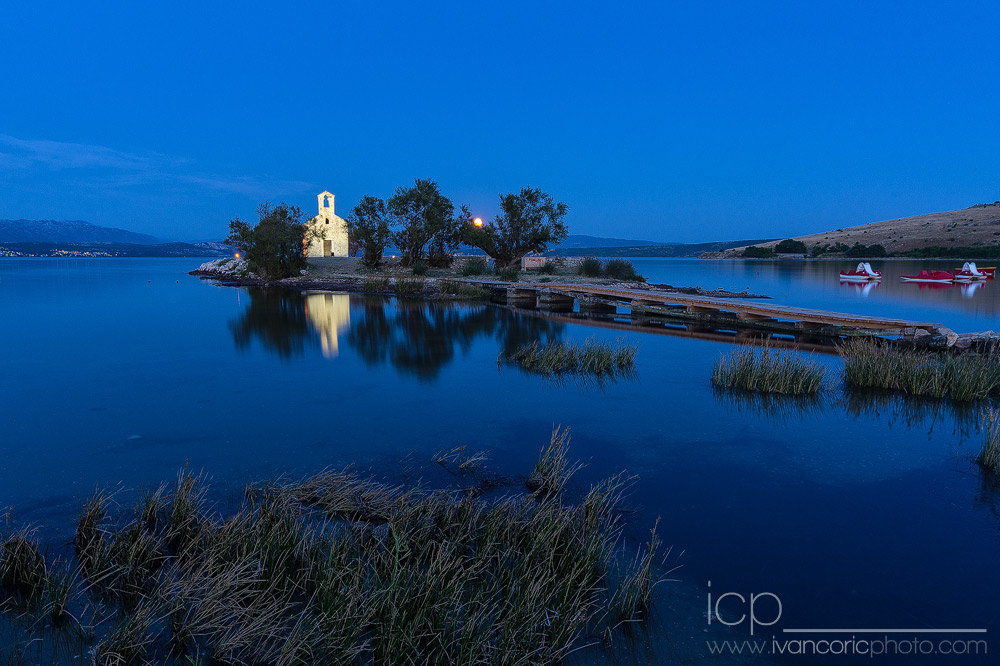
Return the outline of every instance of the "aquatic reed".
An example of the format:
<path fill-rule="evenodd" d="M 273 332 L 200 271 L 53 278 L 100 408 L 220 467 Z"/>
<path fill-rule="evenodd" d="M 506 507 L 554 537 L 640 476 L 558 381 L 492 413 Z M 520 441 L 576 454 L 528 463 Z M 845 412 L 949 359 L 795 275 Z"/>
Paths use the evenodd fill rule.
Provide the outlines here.
<path fill-rule="evenodd" d="M 82 507 L 75 540 L 79 556 L 89 564 L 85 577 L 56 565 L 59 573 L 23 588 L 48 599 L 47 616 L 66 618 L 72 608 L 82 615 L 73 639 L 60 643 L 59 663 L 128 664 L 132 663 L 375 664 L 557 664 L 579 644 L 610 634 L 618 623 L 646 618 L 659 582 L 660 542 L 654 529 L 647 547 L 634 559 L 622 556 L 622 500 L 630 478 L 620 474 L 596 485 L 576 504 L 568 502 L 568 481 L 579 466 L 568 461 L 569 431 L 557 427 L 542 450 L 528 483 L 535 491 L 486 500 L 451 491 L 406 489 L 362 477 L 350 471 L 326 471 L 295 482 L 285 479 L 248 486 L 238 507 L 226 518 L 207 509 L 205 477 L 182 469 L 172 489 L 141 494 L 135 507 L 111 511 L 107 494 L 99 492 Z M 45 563 L 29 531 L 7 536 L 2 550 L 5 567 L 8 582 L 42 580 Z M 455 450 L 441 456 L 461 467 L 480 458 Z M 25 614 L 5 615 L 3 622 L 35 622 Z M 69 631 L 53 621 L 44 632 Z"/>
<path fill-rule="evenodd" d="M 823 385 L 825 370 L 822 365 L 811 359 L 804 359 L 795 352 L 778 350 L 766 346 L 758 348 L 748 345 L 741 345 L 717 361 L 713 368 L 711 380 L 714 385 L 720 388 L 794 395 L 816 394 Z"/>
<path fill-rule="evenodd" d="M 478 285 L 456 280 L 442 280 L 438 282 L 442 294 L 449 295 L 457 298 L 478 299 L 487 299 L 490 295 L 490 290 Z"/>
<path fill-rule="evenodd" d="M 976 460 L 982 467 L 995 474 L 1000 474 L 1000 412 L 991 407 L 984 410 L 981 423 L 983 440 L 981 448 Z"/>
<path fill-rule="evenodd" d="M 420 294 L 424 290 L 425 280 L 423 277 L 414 277 L 410 278 L 402 277 L 397 277 L 395 280 L 395 290 L 397 294 L 404 295 Z"/>
<path fill-rule="evenodd" d="M 634 373 L 637 347 L 617 339 L 614 343 L 596 341 L 591 337 L 581 345 L 570 342 L 551 342 L 543 346 L 537 341 L 519 347 L 509 352 L 501 352 L 498 358 L 498 364 L 504 361 L 515 364 L 529 372 L 546 375 L 574 374 L 601 377 L 627 376 Z"/>
<path fill-rule="evenodd" d="M 39 549 L 37 532 L 27 527 L 5 535 L 0 542 L 0 588 L 19 597 L 25 601 L 32 600 L 38 597 L 48 584 L 48 573 L 46 562 Z"/>
<path fill-rule="evenodd" d="M 365 277 L 362 281 L 362 289 L 364 292 L 375 293 L 383 293 L 389 290 L 388 289 L 390 280 L 388 276 L 375 276 L 374 275 Z"/>
<path fill-rule="evenodd" d="M 855 387 L 893 390 L 913 395 L 941 398 L 948 397 L 956 401 L 969 401 L 981 399 L 1000 392 L 1000 355 L 993 353 L 978 354 L 974 353 L 955 354 L 947 352 L 942 353 L 926 350 L 903 350 L 882 341 L 855 339 L 842 344 L 840 351 L 844 363 L 846 384 Z"/>

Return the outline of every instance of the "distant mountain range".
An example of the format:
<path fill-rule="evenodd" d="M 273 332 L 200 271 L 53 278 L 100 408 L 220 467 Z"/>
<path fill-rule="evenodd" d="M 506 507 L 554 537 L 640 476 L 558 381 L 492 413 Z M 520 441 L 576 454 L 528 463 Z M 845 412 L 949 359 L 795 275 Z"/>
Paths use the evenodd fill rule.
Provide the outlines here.
<path fill-rule="evenodd" d="M 10 249 L 32 254 L 45 254 L 60 250 L 86 251 L 95 250 L 127 256 L 226 256 L 231 250 L 222 243 L 213 241 L 192 243 L 171 242 L 152 236 L 116 228 L 103 227 L 83 221 L 33 220 L 0 220 L 0 244 Z M 735 247 L 766 242 L 771 239 L 730 241 L 699 243 L 667 243 L 645 240 L 633 240 L 574 234 L 545 254 L 553 256 L 652 257 L 686 257 L 697 256 L 704 252 L 716 252 Z M 478 254 L 482 251 L 471 248 L 462 248 L 466 252 Z M 387 253 L 398 253 L 397 249 L 387 248 Z"/>
<path fill-rule="evenodd" d="M 154 245 L 166 243 L 168 241 L 148 235 L 115 228 L 104 227 L 78 220 L 29 220 L 23 219 L 13 220 L 1 219 L 0 224 L 0 242 L 87 243 L 125 243 L 139 245 Z"/>
<path fill-rule="evenodd" d="M 567 238 L 564 242 L 559 244 L 559 249 L 604 247 L 610 247 L 668 245 L 668 243 L 642 240 L 627 240 L 623 239 L 571 234 Z"/>
<path fill-rule="evenodd" d="M 231 250 L 221 242 L 202 242 L 194 243 L 170 242 L 153 236 L 115 228 L 104 227 L 77 220 L 12 220 L 2 219 L 0 223 L 0 246 L 27 255 L 50 255 L 58 251 L 85 252 L 97 252 L 136 257 L 205 256 L 226 256 Z"/>
<path fill-rule="evenodd" d="M 698 243 L 659 243 L 651 241 L 640 241 L 579 235 L 570 235 L 564 243 L 550 249 L 546 254 L 550 256 L 576 256 L 587 255 L 603 257 L 697 257 L 706 252 L 719 252 L 735 247 L 762 243 L 772 239 L 722 241 Z"/>

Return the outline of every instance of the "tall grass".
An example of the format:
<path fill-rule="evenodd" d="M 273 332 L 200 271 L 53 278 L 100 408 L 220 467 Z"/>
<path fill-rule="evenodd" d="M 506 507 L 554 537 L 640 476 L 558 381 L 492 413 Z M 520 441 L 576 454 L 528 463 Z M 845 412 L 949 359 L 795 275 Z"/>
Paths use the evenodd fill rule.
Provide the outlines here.
<path fill-rule="evenodd" d="M 812 359 L 804 359 L 794 352 L 778 350 L 768 347 L 757 348 L 747 345 L 742 345 L 717 361 L 712 370 L 712 383 L 719 388 L 794 395 L 816 394 L 822 386 L 825 375 L 824 367 Z"/>
<path fill-rule="evenodd" d="M 395 278 L 395 290 L 397 294 L 404 295 L 420 294 L 424 290 L 425 280 L 423 277 L 414 277 L 410 278 L 400 277 Z"/>
<path fill-rule="evenodd" d="M 651 541 L 634 559 L 622 553 L 622 502 L 629 479 L 620 474 L 596 485 L 575 504 L 568 501 L 569 481 L 578 466 L 568 460 L 569 432 L 556 428 L 532 472 L 534 491 L 486 500 L 455 492 L 400 488 L 344 471 L 326 471 L 295 482 L 285 479 L 247 486 L 242 500 L 225 516 L 205 505 L 206 479 L 184 468 L 172 489 L 144 494 L 134 507 L 113 507 L 107 494 L 99 492 L 81 508 L 75 543 L 87 566 L 47 568 L 32 531 L 10 532 L 2 542 L 3 586 L 28 596 L 52 597 L 42 613 L 52 618 L 78 613 L 77 624 L 37 623 L 36 615 L 2 605 L 3 621 L 20 627 L 18 636 L 36 633 L 32 643 L 53 645 L 54 658 L 24 655 L 25 663 L 166 664 L 557 664 L 576 647 L 606 636 L 622 621 L 646 617 L 661 577 L 658 569 L 660 542 L 653 531 Z M 454 449 L 441 458 L 459 466 L 476 464 L 477 458 Z"/>
<path fill-rule="evenodd" d="M 579 375 L 600 378 L 613 378 L 619 376 L 629 376 L 635 372 L 636 346 L 617 339 L 614 343 L 596 341 L 590 337 L 582 345 L 570 342 L 552 342 L 542 345 L 537 341 L 519 347 L 509 352 L 501 352 L 498 358 L 498 364 L 505 362 L 516 364 L 526 371 L 544 375 Z"/>
<path fill-rule="evenodd" d="M 982 423 L 983 443 L 976 460 L 984 468 L 995 474 L 1000 474 L 1000 412 L 988 407 L 982 414 Z"/>
<path fill-rule="evenodd" d="M 490 295 L 489 289 L 473 284 L 457 280 L 440 280 L 439 283 L 442 294 L 464 299 L 487 299 Z"/>
<path fill-rule="evenodd" d="M 481 258 L 474 258 L 469 260 L 461 267 L 460 271 L 461 275 L 467 277 L 479 275 L 487 275 L 490 271 L 489 266 L 486 260 Z"/>
<path fill-rule="evenodd" d="M 846 384 L 855 387 L 894 390 L 913 395 L 941 398 L 948 397 L 956 401 L 969 401 L 981 399 L 1000 392 L 1000 357 L 997 353 L 979 354 L 968 353 L 959 355 L 929 351 L 899 349 L 884 342 L 856 339 L 842 345 L 840 351 L 844 363 Z"/>
<path fill-rule="evenodd" d="M 390 279 L 386 276 L 366 276 L 362 282 L 362 287 L 363 291 L 371 293 L 380 293 L 388 291 Z"/>
<path fill-rule="evenodd" d="M 495 271 L 498 280 L 508 282 L 519 282 L 520 269 L 516 266 L 508 266 L 510 267 L 496 268 Z"/>

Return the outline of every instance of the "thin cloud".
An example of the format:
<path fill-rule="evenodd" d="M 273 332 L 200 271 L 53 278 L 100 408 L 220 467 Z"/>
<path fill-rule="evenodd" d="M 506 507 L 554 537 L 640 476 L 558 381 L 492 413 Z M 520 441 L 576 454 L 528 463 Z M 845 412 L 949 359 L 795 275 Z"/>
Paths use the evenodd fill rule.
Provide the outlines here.
<path fill-rule="evenodd" d="M 297 192 L 315 189 L 314 184 L 298 181 L 273 180 L 248 176 L 187 172 L 184 168 L 192 163 L 188 160 L 156 153 L 144 154 L 133 154 L 116 150 L 105 146 L 45 140 L 27 140 L 0 134 L 0 171 L 24 173 L 34 167 L 58 171 L 89 171 L 88 176 L 79 176 L 77 180 L 88 180 L 102 184 L 123 187 L 155 183 L 231 193 L 256 197 L 262 192 Z"/>

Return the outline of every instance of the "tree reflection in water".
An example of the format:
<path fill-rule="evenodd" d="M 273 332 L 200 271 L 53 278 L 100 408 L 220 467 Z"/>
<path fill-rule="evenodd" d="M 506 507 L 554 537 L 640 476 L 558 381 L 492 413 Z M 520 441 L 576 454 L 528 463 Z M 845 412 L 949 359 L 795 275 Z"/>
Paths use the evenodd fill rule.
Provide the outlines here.
<path fill-rule="evenodd" d="M 351 296 L 350 324 L 344 340 L 368 366 L 390 364 L 400 372 L 430 381 L 460 353 L 466 354 L 478 338 L 493 339 L 499 344 L 496 352 L 509 352 L 523 344 L 537 340 L 542 343 L 563 338 L 565 324 L 533 316 L 526 316 L 492 305 L 359 296 Z M 307 349 L 320 346 L 320 340 L 340 332 L 326 330 L 321 319 L 309 314 L 306 296 L 296 292 L 252 288 L 248 292 L 250 303 L 242 314 L 230 323 L 236 347 L 246 351 L 256 339 L 267 351 L 286 359 L 304 355 Z"/>
<path fill-rule="evenodd" d="M 347 337 L 347 341 L 369 365 L 392 364 L 398 371 L 427 380 L 434 378 L 446 364 L 453 360 L 457 352 L 467 353 L 476 339 L 481 337 L 496 339 L 501 350 L 508 351 L 530 341 L 560 339 L 565 328 L 564 324 L 535 317 L 527 317 L 505 309 L 483 304 L 466 304 L 413 300 L 397 300 L 392 303 L 380 298 L 366 297 L 362 299 L 360 312 Z"/>
<path fill-rule="evenodd" d="M 249 304 L 242 314 L 230 323 L 235 345 L 241 352 L 249 349 L 254 339 L 258 340 L 266 350 L 285 360 L 304 355 L 306 348 L 318 345 L 318 336 L 310 326 L 303 297 L 300 293 L 266 289 L 248 289 Z"/>

